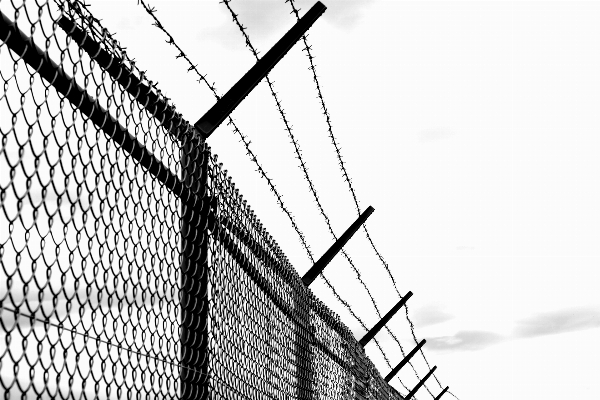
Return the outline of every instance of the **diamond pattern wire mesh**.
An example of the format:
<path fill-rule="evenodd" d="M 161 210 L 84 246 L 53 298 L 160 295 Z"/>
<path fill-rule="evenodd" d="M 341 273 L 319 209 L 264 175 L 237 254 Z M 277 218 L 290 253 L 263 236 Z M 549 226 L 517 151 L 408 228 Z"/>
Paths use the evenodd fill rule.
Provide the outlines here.
<path fill-rule="evenodd" d="M 1 0 L 2 22 L 0 49 L 0 75 L 4 86 L 0 96 L 0 202 L 0 390 L 6 399 L 144 398 L 225 399 L 342 399 L 351 398 L 402 399 L 398 393 L 385 383 L 347 327 L 306 288 L 273 238 L 265 230 L 208 147 L 99 22 L 78 2 L 23 2 Z M 104 66 L 98 57 L 109 54 L 109 66 Z"/>

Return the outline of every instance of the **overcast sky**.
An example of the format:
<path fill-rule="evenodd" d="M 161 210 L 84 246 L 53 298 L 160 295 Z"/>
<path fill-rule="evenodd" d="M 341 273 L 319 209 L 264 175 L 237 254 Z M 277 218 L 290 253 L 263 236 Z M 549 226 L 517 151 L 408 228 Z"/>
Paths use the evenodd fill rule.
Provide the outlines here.
<path fill-rule="evenodd" d="M 363 211 L 370 204 L 377 210 L 366 223 L 377 247 L 389 265 L 401 292 L 413 291 L 409 304 L 418 339 L 427 338 L 425 352 L 438 377 L 460 400 L 547 399 L 596 399 L 600 390 L 600 271 L 600 3 L 552 2 L 325 1 L 328 9 L 310 30 L 309 39 L 334 133 Z M 356 219 L 356 211 L 329 138 L 307 58 L 300 43 L 270 73 L 322 203 L 338 236 Z M 317 258 L 334 242 L 311 195 L 268 87 L 263 81 L 232 115 L 297 221 Z M 194 122 L 215 102 L 212 95 L 177 55 L 137 1 L 88 0 L 94 13 L 147 72 L 189 121 Z M 225 6 L 216 0 L 148 1 L 178 44 L 223 95 L 255 61 Z M 207 140 L 269 232 L 274 236 L 301 275 L 311 266 L 294 230 L 248 156 L 238 136 L 224 124 Z M 264 54 L 295 22 L 290 5 L 281 0 L 231 1 L 254 46 Z M 387 311 L 399 299 L 377 256 L 360 230 L 346 248 L 382 310 Z M 339 255 L 324 273 L 368 326 L 378 321 L 373 308 L 346 261 Z M 364 332 L 318 279 L 313 290 L 360 338 Z M 408 350 L 414 347 L 406 319 L 399 313 L 389 324 Z M 400 350 L 385 333 L 378 335 L 393 364 L 401 360 Z M 390 371 L 371 343 L 366 350 L 384 376 Z M 417 383 L 412 371 L 406 367 L 399 375 L 409 387 Z M 422 377 L 428 370 L 419 358 L 414 364 Z M 303 15 L 313 2 L 298 0 Z M 440 389 L 431 379 L 427 384 L 435 395 Z M 432 398 L 422 388 L 418 399 Z"/>

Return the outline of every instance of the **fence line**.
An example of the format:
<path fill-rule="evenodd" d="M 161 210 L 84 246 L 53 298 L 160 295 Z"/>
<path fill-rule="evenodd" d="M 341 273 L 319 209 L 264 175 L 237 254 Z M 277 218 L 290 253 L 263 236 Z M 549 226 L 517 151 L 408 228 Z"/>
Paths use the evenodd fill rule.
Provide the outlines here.
<path fill-rule="evenodd" d="M 270 189 L 275 195 L 281 208 L 289 218 L 305 249 L 308 257 L 312 264 L 316 261 L 303 235 L 297 226 L 292 215 L 283 204 L 282 196 L 279 194 L 274 185 L 258 161 L 256 155 L 249 149 L 249 142 L 246 136 L 242 134 L 235 124 L 232 118 L 229 116 L 229 124 L 234 127 L 234 132 L 237 132 L 246 148 L 247 153 L 258 168 L 261 175 L 268 183 Z M 201 78 L 199 82 L 205 82 L 211 90 L 217 100 L 220 98 L 217 94 L 214 84 L 210 85 L 203 75 L 199 73 L 196 67 L 182 49 L 177 44 L 174 39 L 158 19 L 155 14 L 157 10 L 153 7 L 149 7 L 143 0 L 138 0 L 147 12 L 151 15 L 155 22 L 153 25 L 165 33 L 169 39 L 167 43 L 176 47 L 179 52 L 177 58 L 184 58 L 190 66 L 188 72 L 194 70 Z M 339 294 L 328 278 L 321 274 L 324 281 L 336 298 L 346 309 L 361 325 L 364 329 L 368 329 L 366 325 L 354 312 L 349 305 Z M 383 351 L 378 342 L 375 342 L 379 349 L 383 355 Z M 384 357 L 389 365 L 389 361 L 384 353 Z"/>
<path fill-rule="evenodd" d="M 332 236 L 337 240 L 337 236 L 334 232 L 329 218 L 326 214 L 320 201 L 313 183 L 310 177 L 298 143 L 294 136 L 290 125 L 283 110 L 280 100 L 275 92 L 273 83 L 267 75 L 265 78 L 292 143 L 301 168 L 320 213 L 323 217 Z M 328 127 L 328 131 L 336 152 L 345 181 L 347 182 L 357 210 L 359 214 L 361 213 L 356 194 L 342 159 L 341 154 L 332 130 L 329 113 L 326 108 L 316 73 L 312 55 L 305 34 L 303 40 L 310 62 L 310 66 L 317 89 Z M 246 47 L 250 50 L 257 61 L 259 60 L 258 52 L 253 45 L 245 28 L 239 20 L 238 16 L 233 10 L 230 5 L 231 0 L 222 0 L 230 13 L 234 22 L 244 37 Z M 379 319 L 381 319 L 382 315 L 372 294 L 362 279 L 360 273 L 345 250 L 340 251 L 350 265 L 357 278 L 368 295 Z M 397 294 L 401 297 L 396 285 L 395 281 L 387 264 L 375 246 L 364 223 L 363 228 L 372 247 L 381 261 L 391 279 Z M 407 356 L 402 345 L 394 333 L 386 326 L 387 331 L 400 348 L 403 357 Z M 392 368 L 391 363 L 376 339 L 375 341 L 388 366 Z M 412 323 L 406 313 L 415 343 L 418 343 Z M 289 1 L 298 20 L 299 14 L 292 0 L 285 0 Z M 412 362 L 408 361 L 416 377 L 420 378 Z M 424 383 L 425 388 L 434 399 L 435 396 Z M 429 368 L 431 368 L 422 350 L 420 351 Z M 408 390 L 402 381 L 398 378 L 401 384 Z M 328 283 L 330 289 L 334 288 Z M 357 317 L 352 311 L 352 316 Z M 359 320 L 365 329 L 364 324 Z"/>
<path fill-rule="evenodd" d="M 349 398 L 402 399 L 401 395 L 386 383 L 346 326 L 306 288 L 273 238 L 268 234 L 202 139 L 84 5 L 78 1 L 48 1 L 43 4 L 2 3 L 0 58 L 13 68 L 0 71 L 6 90 L 0 97 L 0 110 L 12 116 L 1 124 L 0 166 L 10 173 L 0 179 L 2 223 L 10 228 L 1 239 L 0 308 L 0 384 L 7 398 L 30 395 L 39 398 L 105 397 L 216 398 Z M 108 68 L 95 60 L 100 54 L 110 57 Z M 79 327 L 91 335 L 65 337 Z M 51 324 L 61 326 L 56 333 L 47 329 Z M 84 33 L 79 44 L 77 34 Z"/>
<path fill-rule="evenodd" d="M 333 231 L 329 219 L 323 209 L 313 184 L 309 177 L 306 165 L 302 158 L 299 145 L 292 133 L 292 129 L 287 119 L 273 86 L 273 83 L 267 75 L 266 80 L 293 145 L 302 170 L 319 209 L 326 222 L 331 234 L 337 241 L 337 237 Z M 358 211 L 360 213 L 357 197 L 342 159 L 340 151 L 332 131 L 329 114 L 327 110 L 317 77 L 312 55 L 305 34 L 302 38 L 310 61 L 313 78 L 317 88 L 319 98 L 327 121 L 329 133 L 336 152 L 341 169 L 346 180 Z M 155 21 L 154 25 L 163 31 L 169 38 L 167 43 L 175 46 L 180 53 L 176 58 L 184 57 L 190 65 L 188 71 L 194 70 L 209 87 L 217 99 L 220 99 L 214 88 L 214 82 L 211 86 L 203 75 L 198 72 L 196 67 L 174 40 L 154 14 L 157 9 L 148 7 L 143 0 L 138 0 Z M 243 26 L 238 19 L 238 16 L 229 5 L 230 0 L 223 0 L 234 21 L 244 36 L 246 45 L 258 61 L 258 52 L 253 46 Z M 364 328 L 368 329 L 364 323 L 351 309 L 348 303 L 342 299 L 328 279 L 322 274 L 324 281 L 336 298 Z M 358 279 L 367 292 L 373 304 L 378 317 L 381 318 L 381 313 L 372 295 L 366 285 L 362 280 L 359 272 L 346 252 L 342 250 L 344 256 L 350 264 Z M 396 292 L 400 296 L 393 276 L 387 264 L 375 246 L 365 225 L 363 225 L 367 238 L 390 277 Z M 234 129 L 240 134 L 249 154 L 262 173 L 264 169 L 257 163 L 255 155 L 249 150 L 247 138 L 241 134 L 234 124 Z M 408 308 L 406 305 L 406 318 L 409 324 L 414 342 L 418 343 L 414 330 L 414 326 L 408 314 Z M 407 356 L 396 335 L 386 326 L 387 331 L 400 348 L 402 355 Z M 387 364 L 391 369 L 390 363 L 379 343 L 375 340 L 377 346 L 384 357 Z M 291 4 L 294 13 L 299 20 L 299 13 L 292 0 L 284 0 Z M 417 378 L 420 377 L 411 361 L 408 361 Z M 420 352 L 428 367 L 431 368 L 421 348 Z M 262 176 L 267 180 L 270 186 L 272 186 L 271 180 L 266 175 Z M 314 259 L 310 250 L 308 254 L 310 259 L 314 264 Z M 432 397 L 435 397 L 425 383 L 426 388 Z M 440 387 L 442 387 L 437 377 L 433 374 Z M 275 192 L 279 202 L 281 197 Z M 400 381 L 405 388 L 409 389 Z M 234 122 L 230 119 L 230 124 Z M 292 219 L 292 224 L 296 227 Z"/>
<path fill-rule="evenodd" d="M 265 78 L 285 126 L 288 136 L 293 144 L 296 157 L 299 161 L 300 167 L 309 186 L 310 191 L 314 198 L 320 213 L 323 217 L 325 221 L 329 231 L 336 241 L 338 238 L 333 229 L 329 218 L 325 212 L 319 198 L 313 183 L 308 173 L 308 169 L 302 155 L 299 145 L 292 132 L 292 129 L 282 108 L 281 101 L 278 97 L 274 89 L 274 85 L 268 75 Z M 232 17 L 233 21 L 241 32 L 244 37 L 246 46 L 252 53 L 257 61 L 259 60 L 258 52 L 252 44 L 246 30 L 229 4 L 232 0 L 222 0 L 221 2 L 226 6 Z M 341 252 L 350 265 L 358 280 L 367 293 L 380 320 L 382 316 L 374 298 L 364 281 L 361 279 L 361 275 L 346 251 L 342 249 Z M 325 280 L 328 287 L 351 314 L 362 326 L 366 331 L 368 328 L 361 319 L 358 318 L 347 302 L 343 301 L 323 272 L 320 276 Z M 375 342 L 389 368 L 393 368 L 389 359 L 383 350 L 379 342 L 375 338 Z M 388 332 L 400 347 L 402 355 L 406 356 L 403 348 L 399 341 L 387 326 L 386 328 Z M 420 379 L 412 363 L 409 363 L 418 379 Z M 409 390 L 399 378 L 398 379 L 405 389 Z"/>
<path fill-rule="evenodd" d="M 277 95 L 274 89 L 274 84 L 267 74 L 265 78 L 285 126 L 285 128 L 291 141 L 305 179 L 308 183 L 311 194 L 312 194 L 320 213 L 324 219 L 329 231 L 335 240 L 339 239 L 332 228 L 330 219 L 325 212 L 313 183 L 308 173 L 308 169 L 301 152 L 300 147 L 292 132 L 292 129 L 287 119 L 280 100 Z M 252 44 L 249 37 L 239 19 L 229 4 L 232 0 L 222 0 L 222 3 L 226 5 L 235 23 L 245 38 L 246 45 L 253 54 L 258 62 L 258 52 Z M 355 273 L 359 282 L 366 291 L 379 317 L 381 317 L 378 307 L 370 291 L 362 279 L 360 273 L 349 256 L 346 251 L 342 249 L 342 253 Z"/>

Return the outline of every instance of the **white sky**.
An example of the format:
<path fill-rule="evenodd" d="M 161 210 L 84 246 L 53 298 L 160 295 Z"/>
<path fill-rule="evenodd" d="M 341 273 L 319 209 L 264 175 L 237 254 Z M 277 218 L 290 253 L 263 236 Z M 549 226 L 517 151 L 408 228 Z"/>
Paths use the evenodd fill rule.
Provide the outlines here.
<path fill-rule="evenodd" d="M 376 210 L 367 223 L 377 247 L 389 264 L 402 293 L 415 292 L 409 303 L 418 338 L 428 338 L 425 351 L 441 382 L 462 400 L 597 398 L 600 387 L 600 297 L 599 292 L 600 168 L 600 3 L 481 2 L 327 1 L 328 11 L 311 29 L 309 38 L 333 129 L 363 209 L 371 204 Z M 306 55 L 297 44 L 271 74 L 320 197 L 338 235 L 357 217 L 351 197 L 342 178 L 319 106 Z M 308 190 L 272 98 L 263 81 L 232 115 L 280 192 L 318 258 L 333 242 Z M 223 94 L 255 62 L 224 5 L 215 0 L 187 1 L 148 1 L 157 8 L 157 17 L 198 67 Z M 88 0 L 94 13 L 166 93 L 192 124 L 213 104 L 212 94 L 187 71 L 187 67 L 137 2 Z M 294 231 L 247 156 L 239 139 L 224 125 L 207 140 L 270 233 L 275 237 L 301 275 L 311 266 Z M 255 47 L 263 53 L 296 22 L 284 0 L 253 1 L 237 0 L 231 2 Z M 398 298 L 361 230 L 346 248 L 383 311 L 391 308 Z M 373 308 L 346 262 L 339 255 L 325 273 L 369 326 L 377 321 Z M 318 296 L 360 337 L 364 333 L 335 300 L 320 280 L 313 285 Z M 413 346 L 405 318 L 399 313 L 390 324 L 409 351 Z M 402 359 L 395 344 L 383 332 L 380 337 L 393 364 Z M 366 349 L 384 377 L 389 371 L 371 343 Z M 407 367 L 400 375 L 410 387 L 417 382 Z M 313 2 L 297 0 L 305 13 Z M 415 365 L 423 376 L 428 371 L 419 360 Z M 435 394 L 440 389 L 430 380 L 428 385 Z M 419 399 L 431 397 L 421 388 Z"/>

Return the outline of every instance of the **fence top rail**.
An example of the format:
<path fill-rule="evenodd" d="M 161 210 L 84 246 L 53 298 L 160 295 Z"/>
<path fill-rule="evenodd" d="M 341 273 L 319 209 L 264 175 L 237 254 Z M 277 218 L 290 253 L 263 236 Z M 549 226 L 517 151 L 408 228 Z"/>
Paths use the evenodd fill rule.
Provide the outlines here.
<path fill-rule="evenodd" d="M 76 1 L 56 0 L 63 13 L 57 24 L 94 60 L 131 94 L 161 123 L 172 137 L 182 142 L 189 139 L 195 139 L 204 140 L 202 136 L 176 109 L 170 98 L 166 97 L 158 87 L 157 83 L 150 80 L 147 76 L 145 71 L 140 70 L 135 61 L 129 57 L 126 50 L 101 23 L 97 18 L 93 16 L 85 6 Z"/>

